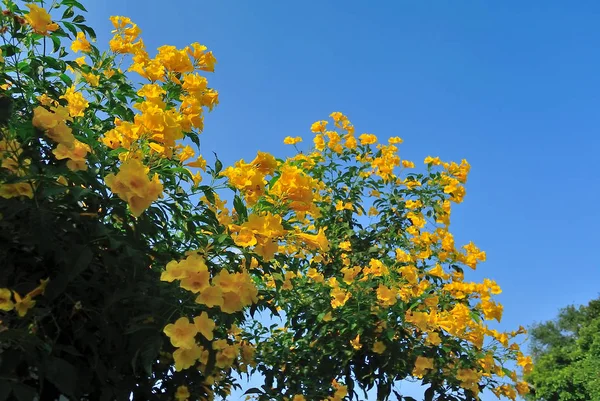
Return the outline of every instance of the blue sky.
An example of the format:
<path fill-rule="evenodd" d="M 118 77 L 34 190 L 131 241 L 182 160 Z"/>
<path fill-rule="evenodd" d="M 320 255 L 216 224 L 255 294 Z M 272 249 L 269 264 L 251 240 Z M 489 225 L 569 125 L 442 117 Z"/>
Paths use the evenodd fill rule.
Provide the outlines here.
<path fill-rule="evenodd" d="M 226 165 L 240 158 L 252 159 L 258 149 L 281 156 L 293 152 L 281 142 L 286 135 L 310 137 L 309 125 L 337 110 L 347 114 L 359 132 L 374 133 L 383 139 L 396 135 L 403 138 L 402 157 L 420 163 L 427 154 L 449 160 L 467 159 L 472 165 L 465 202 L 454 209 L 452 228 L 458 244 L 473 241 L 488 253 L 488 261 L 467 277 L 477 281 L 487 276 L 496 280 L 505 291 L 498 298 L 506 307 L 500 327 L 508 330 L 553 318 L 561 306 L 586 303 L 599 295 L 600 267 L 596 253 L 598 246 L 600 180 L 595 171 L 599 153 L 600 59 L 600 3 L 593 1 L 495 2 L 473 1 L 289 1 L 110 0 L 85 2 L 91 24 L 97 30 L 100 48 L 108 41 L 111 29 L 109 15 L 127 15 L 140 25 L 149 50 L 167 43 L 182 47 L 196 40 L 208 46 L 218 58 L 217 70 L 208 80 L 220 93 L 221 104 L 207 117 L 201 151 L 208 156 L 215 150 Z"/>

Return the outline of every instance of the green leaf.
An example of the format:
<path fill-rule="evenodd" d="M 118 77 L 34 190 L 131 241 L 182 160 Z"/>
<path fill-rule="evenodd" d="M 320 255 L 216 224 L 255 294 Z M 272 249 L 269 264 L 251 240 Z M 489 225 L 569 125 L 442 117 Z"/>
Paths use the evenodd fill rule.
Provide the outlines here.
<path fill-rule="evenodd" d="M 432 401 L 434 396 L 435 392 L 433 385 L 432 385 L 425 391 L 424 396 L 424 401 Z"/>
<path fill-rule="evenodd" d="M 227 234 L 222 234 L 218 236 L 216 240 L 217 243 L 221 244 L 226 241 L 229 237 L 229 235 Z"/>
<path fill-rule="evenodd" d="M 152 367 L 158 358 L 159 354 L 162 344 L 162 336 L 150 336 L 147 340 L 143 342 L 139 349 L 136 352 L 132 361 L 132 366 L 134 371 L 137 371 L 136 366 L 139 364 L 148 376 L 152 375 Z"/>
<path fill-rule="evenodd" d="M 50 186 L 47 186 L 43 188 L 43 195 L 44 197 L 48 197 L 67 192 L 70 188 L 68 186 L 58 185 L 54 185 Z"/>
<path fill-rule="evenodd" d="M 10 382 L 4 380 L 0 380 L 0 401 L 6 401 L 11 392 L 11 386 Z"/>
<path fill-rule="evenodd" d="M 64 62 L 53 57 L 48 56 L 44 56 L 40 58 L 44 63 L 47 66 L 53 69 L 60 71 L 64 70 Z"/>
<path fill-rule="evenodd" d="M 74 14 L 73 7 L 69 7 L 63 12 L 62 19 L 66 19 L 72 17 Z"/>
<path fill-rule="evenodd" d="M 75 38 L 77 35 L 77 31 L 76 27 L 72 24 L 68 22 L 62 22 L 62 23 L 74 36 Z"/>
<path fill-rule="evenodd" d="M 20 383 L 14 383 L 12 386 L 12 390 L 14 394 L 18 401 L 33 401 L 36 397 L 36 392 L 34 388 L 30 386 Z"/>
<path fill-rule="evenodd" d="M 68 362 L 63 359 L 57 358 L 52 358 L 49 362 L 47 367 L 46 378 L 55 385 L 60 392 L 67 396 L 72 396 L 75 392 L 78 373 L 76 368 Z"/>
<path fill-rule="evenodd" d="M 60 74 L 59 78 L 69 87 L 73 85 L 73 83 L 70 77 L 63 73 L 64 74 Z"/>
<path fill-rule="evenodd" d="M 221 161 L 218 158 L 217 154 L 213 152 L 215 156 L 216 160 L 215 162 L 214 175 L 217 176 L 221 171 L 223 167 L 223 165 Z"/>
<path fill-rule="evenodd" d="M 4 58 L 5 57 L 10 57 L 20 52 L 20 49 L 16 46 L 8 44 L 7 45 L 1 46 L 0 47 L 2 50 Z"/>
<path fill-rule="evenodd" d="M 69 354 L 75 356 L 83 356 L 74 346 L 70 345 L 61 345 L 59 344 L 54 347 L 55 350 L 58 350 Z"/>
<path fill-rule="evenodd" d="M 199 136 L 195 133 L 190 133 L 186 136 L 199 148 L 200 148 L 200 143 Z"/>
<path fill-rule="evenodd" d="M 76 24 L 76 26 L 86 33 L 91 39 L 95 40 L 96 38 L 96 34 L 94 30 L 92 28 L 82 24 Z"/>
<path fill-rule="evenodd" d="M 273 188 L 273 187 L 278 180 L 279 180 L 281 176 L 279 175 L 278 175 L 274 177 L 269 181 L 269 188 Z"/>
<path fill-rule="evenodd" d="M 51 280 L 46 289 L 45 295 L 48 300 L 51 301 L 65 291 L 69 283 L 88 267 L 92 260 L 93 254 L 89 247 L 84 246 L 80 246 L 74 249 L 74 253 L 78 255 L 73 264 L 69 269 L 56 277 L 56 279 Z"/>
<path fill-rule="evenodd" d="M 235 195 L 234 200 L 234 208 L 238 215 L 246 220 L 248 217 L 247 209 L 242 200 L 238 195 Z"/>
<path fill-rule="evenodd" d="M 206 189 L 202 188 L 203 193 L 204 191 L 205 196 L 210 203 L 213 204 L 215 203 L 215 194 L 211 187 L 207 187 Z"/>
<path fill-rule="evenodd" d="M 55 53 L 59 50 L 61 45 L 61 41 L 59 37 L 55 35 L 51 35 L 50 37 L 53 43 L 53 53 Z"/>
<path fill-rule="evenodd" d="M 62 4 L 66 6 L 75 7 L 76 7 L 83 11 L 87 12 L 87 11 L 83 5 L 79 2 L 75 0 L 63 0 Z"/>
<path fill-rule="evenodd" d="M 84 17 L 81 15 L 77 15 L 72 21 L 75 23 L 80 23 L 85 22 L 85 17 Z"/>

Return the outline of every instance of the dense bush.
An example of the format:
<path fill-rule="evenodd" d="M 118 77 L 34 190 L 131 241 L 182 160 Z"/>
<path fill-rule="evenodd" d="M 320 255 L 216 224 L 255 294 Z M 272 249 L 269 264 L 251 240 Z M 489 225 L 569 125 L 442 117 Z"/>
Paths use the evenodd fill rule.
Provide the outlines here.
<path fill-rule="evenodd" d="M 357 135 L 348 118 L 338 112 L 312 125 L 314 146 L 300 149 L 301 137 L 285 137 L 285 143 L 299 148 L 297 155 L 283 160 L 260 151 L 251 162 L 240 161 L 224 169 L 218 158 L 209 164 L 197 151 L 205 112 L 218 105 L 218 92 L 210 87 L 204 73 L 213 72 L 216 60 L 206 47 L 196 43 L 181 49 L 166 45 L 150 54 L 139 37 L 140 29 L 126 17 L 110 17 L 115 29 L 107 52 L 93 45 L 94 31 L 85 25 L 84 6 L 75 0 L 58 0 L 45 9 L 41 0 L 22 3 L 6 0 L 2 14 L 0 185 L 0 319 L 0 399 L 53 400 L 63 395 L 70 399 L 129 400 L 207 399 L 228 394 L 242 373 L 262 373 L 266 385 L 247 391 L 260 400 L 338 400 L 365 397 L 357 392 L 375 387 L 381 400 L 395 393 L 395 381 L 414 378 L 428 385 L 427 400 L 475 400 L 484 388 L 512 399 L 530 390 L 513 369 L 516 363 L 527 373 L 532 364 L 512 339 L 525 330 L 504 334 L 488 328 L 485 320 L 501 319 L 503 307 L 492 298 L 501 291 L 495 281 L 465 282 L 465 267 L 472 269 L 487 256 L 472 243 L 457 247 L 449 230 L 451 205 L 463 201 L 469 163 L 447 163 L 428 156 L 422 171 L 397 155 L 402 139 L 393 136 L 384 145 L 372 134 Z M 265 325 L 270 316 L 279 316 L 281 324 Z"/>

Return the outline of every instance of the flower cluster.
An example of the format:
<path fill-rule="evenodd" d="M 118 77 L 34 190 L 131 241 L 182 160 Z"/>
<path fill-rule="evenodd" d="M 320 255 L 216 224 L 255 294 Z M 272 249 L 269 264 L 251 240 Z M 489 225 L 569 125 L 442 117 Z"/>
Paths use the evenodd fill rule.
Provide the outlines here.
<path fill-rule="evenodd" d="M 0 288 L 0 310 L 8 312 L 9 311 L 15 310 L 19 317 L 24 317 L 31 308 L 35 306 L 35 298 L 40 295 L 43 295 L 49 280 L 48 278 L 44 280 L 41 280 L 39 285 L 24 296 L 21 296 L 18 292 L 5 288 Z"/>
<path fill-rule="evenodd" d="M 10 172 L 13 176 L 22 177 L 27 174 L 27 166 L 31 163 L 31 159 L 22 158 L 23 150 L 20 144 L 16 139 L 0 139 L 0 167 Z M 0 197 L 9 199 L 9 198 L 25 196 L 29 198 L 33 198 L 34 182 L 29 181 L 5 182 L 0 182 Z"/>
<path fill-rule="evenodd" d="M 44 133 L 48 138 L 57 143 L 53 153 L 58 160 L 67 159 L 67 166 L 71 171 L 87 170 L 86 157 L 90 150 L 90 146 L 76 139 L 71 128 L 67 123 L 72 122 L 74 117 L 82 116 L 84 110 L 88 107 L 88 103 L 79 92 L 75 92 L 74 88 L 69 88 L 63 97 L 68 101 L 69 107 L 59 105 L 58 102 L 51 99 L 46 96 L 42 96 L 38 99 L 42 105 L 36 107 L 33 112 L 33 125 Z"/>
<path fill-rule="evenodd" d="M 129 159 L 140 159 L 140 152 L 150 152 L 150 158 L 139 162 L 150 164 L 155 163 L 157 159 L 177 159 L 182 163 L 196 156 L 192 148 L 181 144 L 186 134 L 194 136 L 203 130 L 203 108 L 211 110 L 218 102 L 218 92 L 209 88 L 207 79 L 196 71 L 213 71 L 216 60 L 206 47 L 196 43 L 179 50 L 173 46 L 161 46 L 154 58 L 150 58 L 143 42 L 139 37 L 142 30 L 127 17 L 115 16 L 110 18 L 115 27 L 114 35 L 109 44 L 114 54 L 131 54 L 132 63 L 128 70 L 137 73 L 150 82 L 142 86 L 137 92 L 140 100 L 133 106 L 139 111 L 135 115 L 133 121 L 125 121 L 119 118 L 114 119 L 114 128 L 104 134 L 102 142 L 111 149 L 126 149 L 119 157 L 123 162 L 120 169 L 129 169 L 126 164 Z M 113 192 L 128 202 L 133 214 L 138 216 L 160 195 L 152 190 L 144 194 L 132 196 L 132 191 L 123 191 L 114 180 L 108 179 L 107 184 Z M 196 160 L 186 164 L 187 168 L 205 168 L 206 162 L 198 155 Z M 168 88 L 173 85 L 181 89 L 177 98 L 167 96 Z M 201 180 L 201 175 L 197 172 L 189 176 L 194 185 L 198 185 Z M 152 189 L 158 189 L 158 178 L 155 174 L 152 182 L 156 183 Z M 141 168 L 136 161 L 136 170 L 139 174 Z M 143 181 L 141 173 L 137 176 Z"/>
<path fill-rule="evenodd" d="M 397 145 L 403 142 L 398 136 L 390 138 L 387 145 L 380 145 L 375 134 L 363 134 L 354 142 L 354 127 L 344 115 L 336 112 L 331 115 L 338 132 L 327 130 L 327 120 L 313 123 L 315 151 L 302 173 L 314 180 L 310 186 L 320 190 L 316 197 L 319 211 L 311 220 L 305 219 L 300 208 L 295 209 L 298 236 L 308 236 L 301 232 L 319 225 L 327 246 L 295 247 L 287 243 L 278 249 L 298 258 L 294 269 L 287 265 L 285 274 L 270 277 L 265 288 L 272 291 L 278 309 L 294 316 L 308 306 L 301 301 L 309 294 L 322 294 L 329 299 L 328 308 L 320 310 L 318 332 L 306 327 L 304 334 L 313 349 L 338 340 L 341 323 L 350 316 L 361 323 L 343 336 L 357 358 L 366 353 L 387 360 L 394 354 L 418 350 L 422 355 L 398 354 L 397 358 L 412 358 L 414 362 L 410 375 L 416 378 L 437 377 L 477 398 L 482 384 L 490 377 L 509 378 L 513 383 L 489 384 L 496 393 L 512 398 L 529 392 L 529 386 L 519 378 L 516 371 L 509 371 L 498 360 L 523 358 L 517 343 L 509 342 L 525 329 L 503 334 L 488 327 L 485 320 L 501 320 L 503 307 L 492 298 L 502 291 L 494 281 L 487 279 L 482 283 L 465 282 L 461 264 L 475 269 L 478 263 L 486 261 L 486 254 L 471 242 L 458 249 L 449 230 L 451 203 L 461 203 L 465 194 L 464 187 L 470 167 L 464 159 L 461 164 L 443 162 L 438 158 L 426 157 L 427 174 L 408 173 L 404 178 L 399 176 L 396 169 L 415 169 L 415 163 L 399 158 Z M 259 204 L 274 194 L 293 193 L 295 186 L 282 180 L 289 162 L 278 164 L 274 175 L 280 177 L 273 187 L 264 186 L 253 202 Z M 469 357 L 458 360 L 458 352 L 449 360 L 440 361 L 433 356 L 441 349 L 451 349 L 457 340 L 469 346 Z M 259 345 L 259 352 L 286 344 L 287 330 L 274 330 L 267 345 Z M 239 228 L 234 236 L 236 244 L 244 246 L 255 244 L 255 232 Z M 364 219 L 364 196 L 371 205 L 368 215 L 371 222 L 361 223 L 362 231 L 345 228 L 357 224 L 355 218 Z M 338 216 L 324 227 L 320 217 L 331 214 L 332 209 Z M 379 244 L 364 244 L 364 237 L 378 239 Z M 354 172 L 343 182 L 340 178 L 350 168 Z M 328 326 L 334 331 L 336 340 L 326 336 Z M 331 165 L 338 167 L 329 172 L 331 179 L 324 172 Z M 298 143 L 290 137 L 284 143 Z M 245 186 L 232 184 L 243 192 Z M 281 190 L 273 191 L 281 181 Z M 369 312 L 361 317 L 364 308 Z M 403 342 L 411 345 L 404 349 Z M 228 173 L 230 180 L 236 177 Z M 406 322 L 398 327 L 398 321 Z"/>
<path fill-rule="evenodd" d="M 171 282 L 178 280 L 180 287 L 196 295 L 196 303 L 205 307 L 210 312 L 204 311 L 199 315 L 193 318 L 192 324 L 187 317 L 180 317 L 175 323 L 169 324 L 164 328 L 164 332 L 171 340 L 172 345 L 176 348 L 173 354 L 176 370 L 187 369 L 199 361 L 201 370 L 205 370 L 210 352 L 215 352 L 216 367 L 222 369 L 229 369 L 240 356 L 239 367 L 253 364 L 251 346 L 246 342 L 241 340 L 238 332 L 232 339 L 222 338 L 215 341 L 215 322 L 208 314 L 215 315 L 220 311 L 227 314 L 231 314 L 242 311 L 248 306 L 258 301 L 258 291 L 247 271 L 232 273 L 225 269 L 220 270 L 217 274 L 212 276 L 204 258 L 197 253 L 192 252 L 186 259 L 179 261 L 171 261 L 161 276 L 161 280 Z M 195 339 L 199 332 L 204 339 L 204 344 L 211 344 L 208 348 L 197 343 Z"/>

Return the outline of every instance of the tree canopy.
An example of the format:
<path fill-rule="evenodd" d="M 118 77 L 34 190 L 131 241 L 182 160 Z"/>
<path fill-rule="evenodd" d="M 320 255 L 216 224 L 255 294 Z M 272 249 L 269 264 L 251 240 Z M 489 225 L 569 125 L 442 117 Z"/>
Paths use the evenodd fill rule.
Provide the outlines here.
<path fill-rule="evenodd" d="M 534 362 L 534 369 L 527 379 L 536 387 L 530 398 L 535 400 L 554 401 L 595 401 L 600 400 L 600 299 L 594 299 L 587 305 L 577 307 L 571 306 L 562 309 L 555 320 L 535 325 L 530 331 L 531 339 L 531 352 Z"/>

